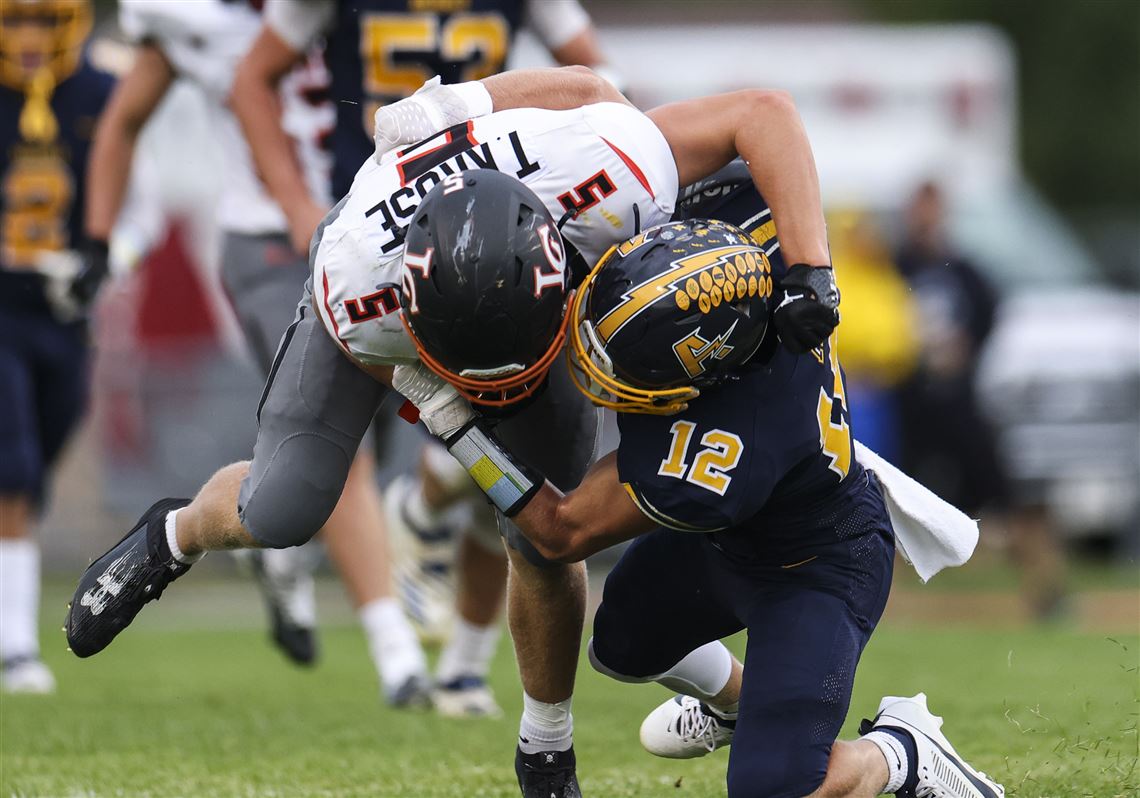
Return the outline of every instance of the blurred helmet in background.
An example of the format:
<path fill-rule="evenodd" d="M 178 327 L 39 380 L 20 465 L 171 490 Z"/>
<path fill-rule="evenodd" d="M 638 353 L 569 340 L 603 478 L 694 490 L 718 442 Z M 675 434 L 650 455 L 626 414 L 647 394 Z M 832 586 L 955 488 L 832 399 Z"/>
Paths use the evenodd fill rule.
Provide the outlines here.
<path fill-rule="evenodd" d="M 49 74 L 56 84 L 72 74 L 78 66 L 84 43 L 92 28 L 93 16 L 90 0 L 4 0 L 0 5 L 0 84 L 22 92 L 38 75 Z"/>

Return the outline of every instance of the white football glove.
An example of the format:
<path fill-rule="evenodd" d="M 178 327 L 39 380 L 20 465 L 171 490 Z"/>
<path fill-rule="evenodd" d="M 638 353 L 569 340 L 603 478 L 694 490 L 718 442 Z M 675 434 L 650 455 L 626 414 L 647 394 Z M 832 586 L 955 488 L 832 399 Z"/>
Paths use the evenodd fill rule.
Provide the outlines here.
<path fill-rule="evenodd" d="M 419 361 L 413 365 L 396 365 L 393 371 L 392 387 L 406 398 L 419 410 L 421 419 L 431 433 L 445 441 L 477 415 L 468 402 L 458 394 L 454 387 L 436 375 Z"/>
<path fill-rule="evenodd" d="M 84 265 L 83 254 L 74 250 L 42 251 L 36 256 L 35 270 L 45 277 L 45 293 L 53 315 L 60 322 L 69 323 L 84 317 L 87 308 L 74 295 L 73 286 Z"/>
<path fill-rule="evenodd" d="M 375 160 L 379 164 L 384 156 L 396 148 L 423 140 L 442 130 L 477 116 L 477 109 L 472 108 L 462 94 L 449 85 L 443 85 L 438 74 L 423 85 L 411 96 L 380 108 L 376 111 L 374 119 Z"/>

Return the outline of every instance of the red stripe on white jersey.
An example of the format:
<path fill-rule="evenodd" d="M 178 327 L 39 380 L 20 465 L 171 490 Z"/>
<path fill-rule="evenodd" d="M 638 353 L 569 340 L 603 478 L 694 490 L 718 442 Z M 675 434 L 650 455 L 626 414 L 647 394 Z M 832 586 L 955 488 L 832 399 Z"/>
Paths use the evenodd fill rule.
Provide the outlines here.
<path fill-rule="evenodd" d="M 351 351 L 339 332 L 339 326 L 335 316 L 329 304 L 328 298 L 329 294 L 328 277 L 327 270 L 322 274 L 323 291 L 324 295 L 322 301 L 327 314 L 333 326 L 333 331 L 337 342 L 345 352 L 351 355 Z"/>
<path fill-rule="evenodd" d="M 628 167 L 635 177 L 652 198 L 656 196 L 649 182 L 644 174 L 634 161 L 619 148 L 603 137 L 602 140 L 620 157 L 624 164 Z"/>

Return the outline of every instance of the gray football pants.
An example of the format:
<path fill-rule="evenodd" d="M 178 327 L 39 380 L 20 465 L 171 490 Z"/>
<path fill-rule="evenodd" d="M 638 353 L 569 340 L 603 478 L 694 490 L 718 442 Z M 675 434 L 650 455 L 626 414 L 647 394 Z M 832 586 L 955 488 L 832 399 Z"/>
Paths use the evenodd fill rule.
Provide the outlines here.
<path fill-rule="evenodd" d="M 238 500 L 239 515 L 247 531 L 263 546 L 277 548 L 302 545 L 319 531 L 337 504 L 358 446 L 388 389 L 354 366 L 332 340 L 313 311 L 307 286 L 292 322 L 282 337 L 257 409 L 259 430 L 250 470 L 241 487 Z M 597 411 L 573 386 L 564 367 L 557 362 L 551 372 L 549 385 L 535 401 L 497 426 L 497 434 L 516 455 L 540 470 L 561 489 L 568 490 L 578 485 L 593 457 L 598 426 Z M 535 564 L 546 563 L 511 522 L 500 515 L 499 528 L 510 544 Z M 409 461 L 419 453 L 408 451 Z"/>

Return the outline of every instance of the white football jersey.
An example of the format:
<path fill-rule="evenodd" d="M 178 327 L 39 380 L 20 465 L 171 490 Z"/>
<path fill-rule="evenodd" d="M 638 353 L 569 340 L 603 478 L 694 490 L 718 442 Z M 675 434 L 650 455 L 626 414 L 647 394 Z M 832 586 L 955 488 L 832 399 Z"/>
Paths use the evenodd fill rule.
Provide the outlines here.
<path fill-rule="evenodd" d="M 397 364 L 417 359 L 399 316 L 399 292 L 403 277 L 403 232 L 423 197 L 444 178 L 468 169 L 491 168 L 520 179 L 543 201 L 555 221 L 577 211 L 562 227 L 562 236 L 592 265 L 611 246 L 671 217 L 678 188 L 677 170 L 668 142 L 649 118 L 629 105 L 603 103 L 565 111 L 526 109 L 498 112 L 447 130 L 409 149 L 388 154 L 379 165 L 371 157 L 358 171 L 350 191 L 323 232 L 312 258 L 314 303 L 329 333 L 347 353 L 364 364 Z"/>
<path fill-rule="evenodd" d="M 162 52 L 179 76 L 195 83 L 205 91 L 213 116 L 210 124 L 217 132 L 226 160 L 225 188 L 220 199 L 216 218 L 224 230 L 250 234 L 277 233 L 287 230 L 286 219 L 257 176 L 249 149 L 237 121 L 226 104 L 238 63 L 250 48 L 261 27 L 261 16 L 246 2 L 150 0 L 120 0 L 120 24 L 126 34 L 135 41 L 153 44 Z M 331 205 L 329 182 L 331 156 L 320 147 L 320 140 L 335 123 L 335 110 L 327 98 L 329 76 L 320 55 L 315 53 L 281 82 L 282 126 L 292 139 L 308 186 L 316 201 Z"/>

